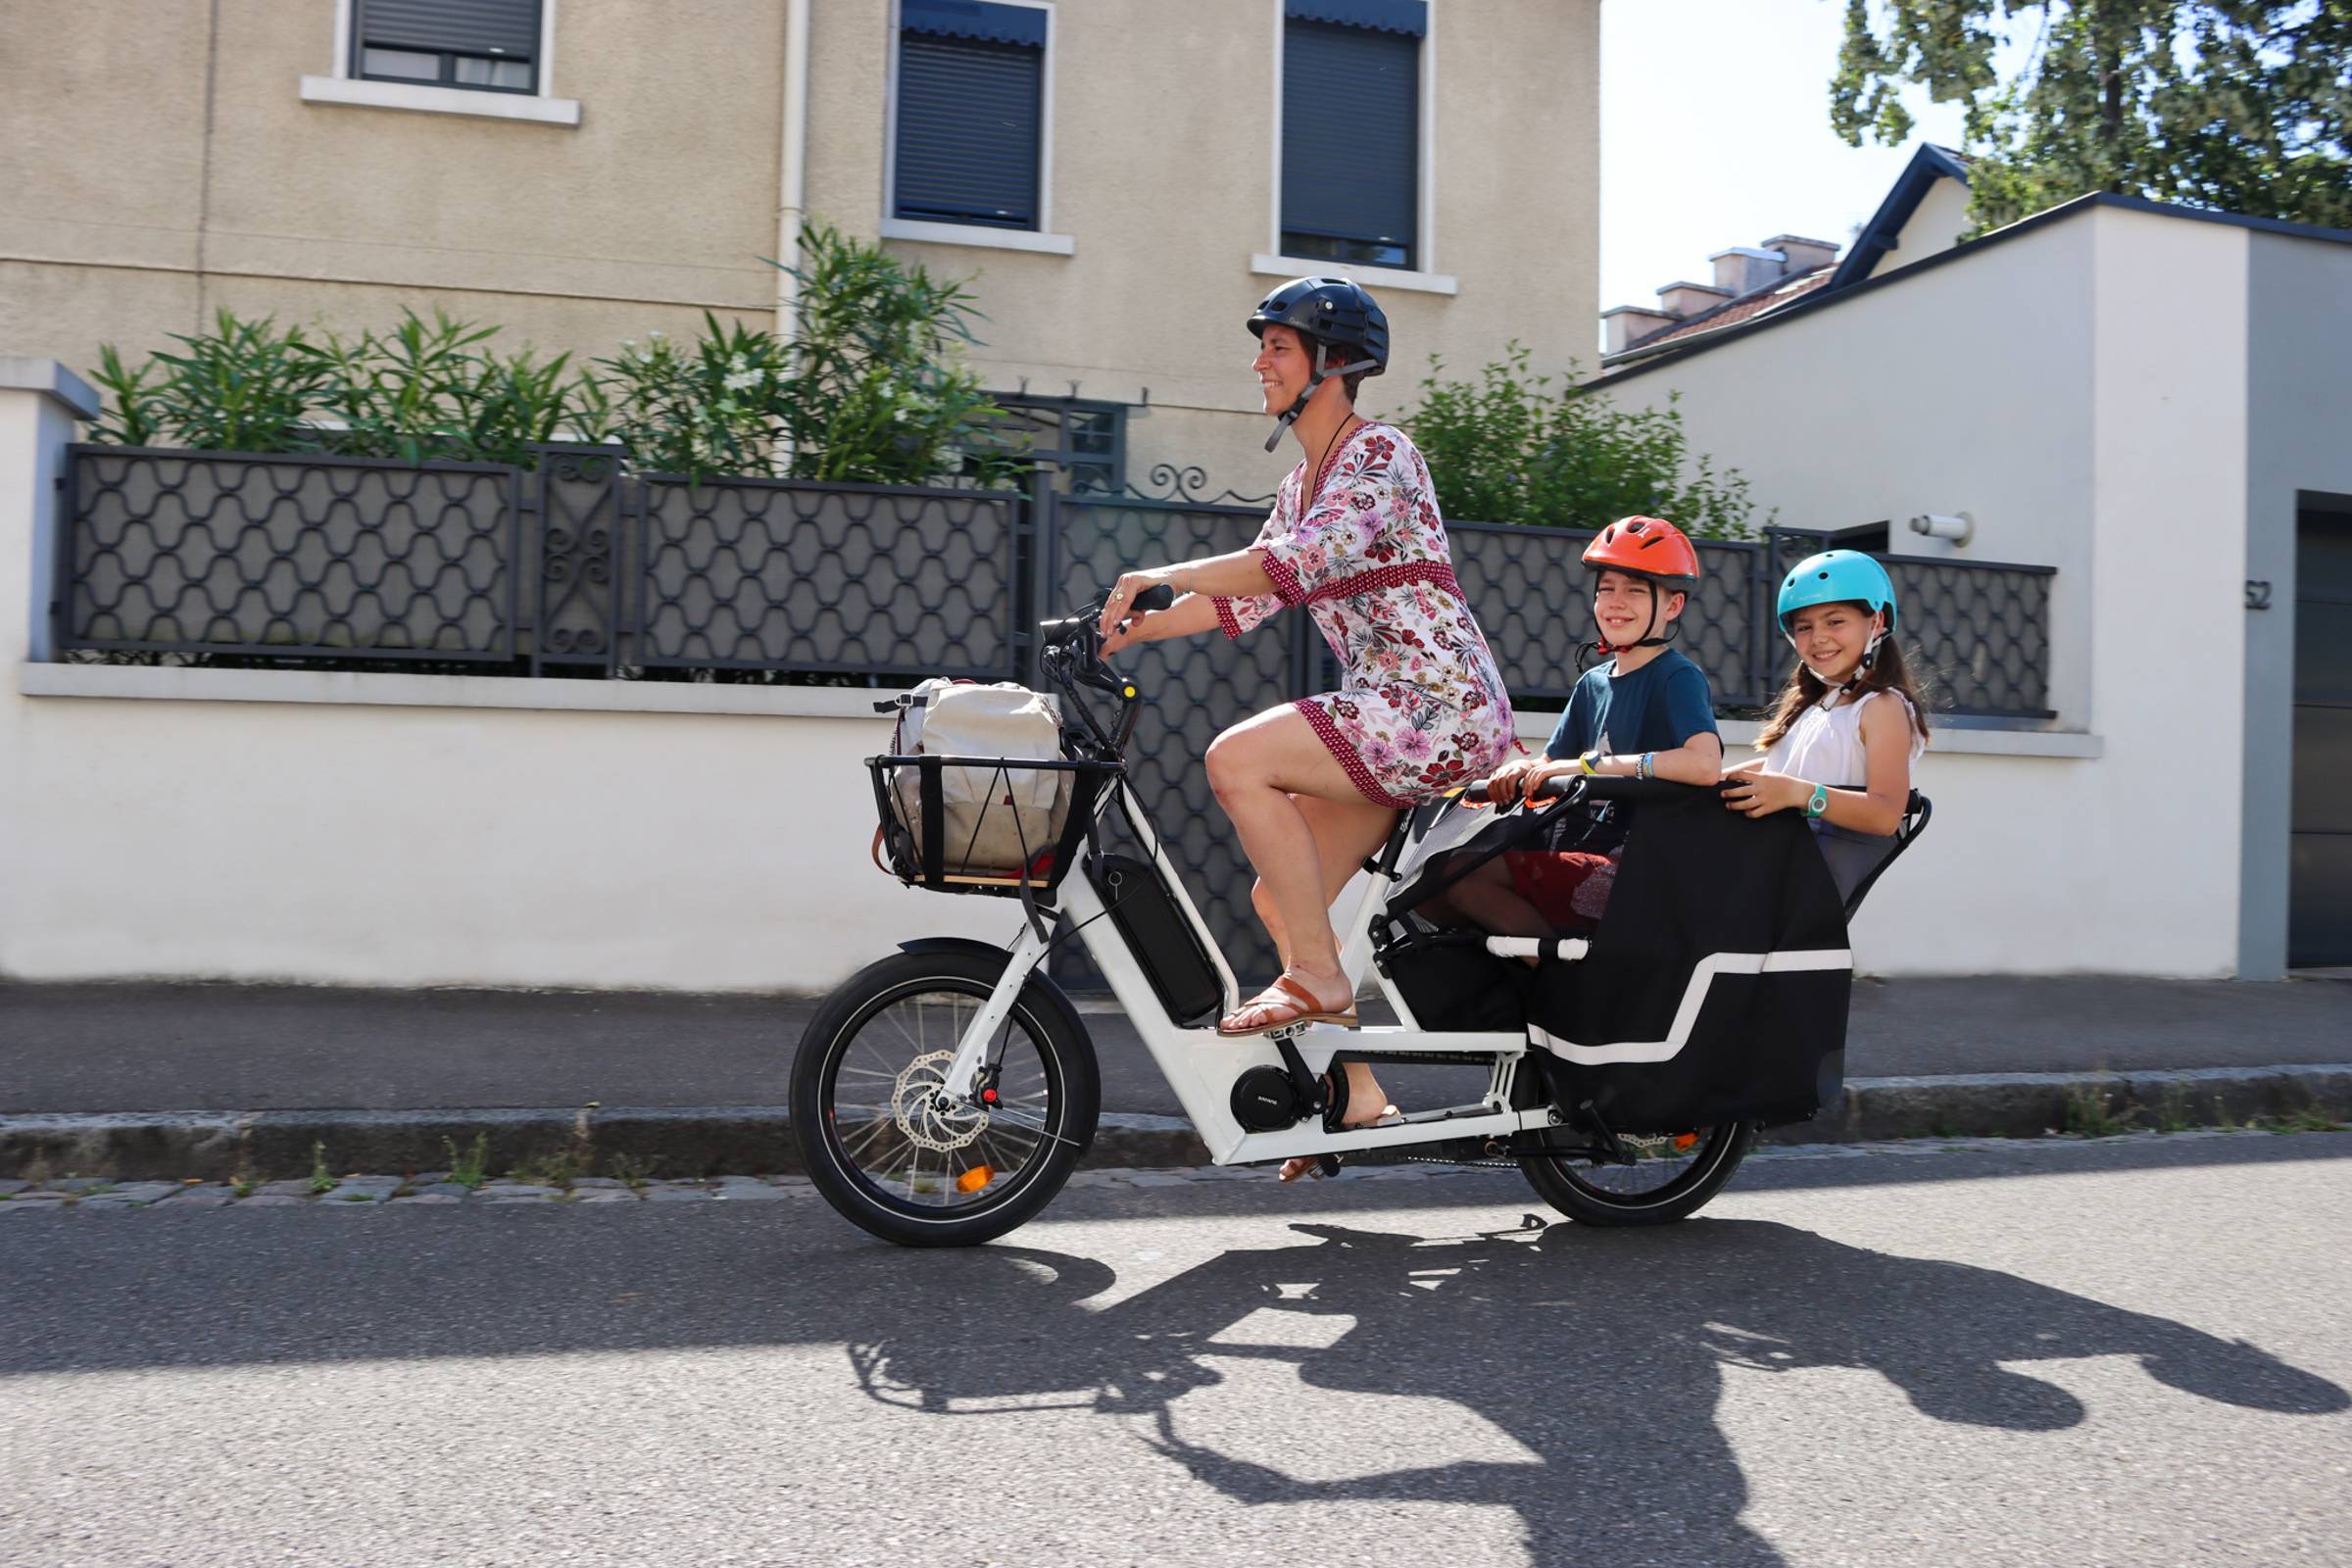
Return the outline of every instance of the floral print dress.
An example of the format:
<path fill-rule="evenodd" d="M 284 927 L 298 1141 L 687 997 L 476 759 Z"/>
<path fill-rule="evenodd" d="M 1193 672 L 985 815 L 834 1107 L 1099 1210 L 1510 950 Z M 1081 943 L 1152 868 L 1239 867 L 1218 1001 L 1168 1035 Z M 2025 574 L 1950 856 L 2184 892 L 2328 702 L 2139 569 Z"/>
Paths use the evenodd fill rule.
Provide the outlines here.
<path fill-rule="evenodd" d="M 1342 441 L 1311 487 L 1303 463 L 1286 479 L 1251 550 L 1261 556 L 1275 590 L 1269 595 L 1214 599 L 1220 626 L 1235 638 L 1287 606 L 1304 606 L 1343 666 L 1343 689 L 1294 703 L 1368 802 L 1399 810 L 1485 776 L 1501 760 L 1512 740 L 1512 710 L 1490 649 L 1458 587 L 1427 465 L 1407 437 L 1390 426 L 1366 422 Z"/>

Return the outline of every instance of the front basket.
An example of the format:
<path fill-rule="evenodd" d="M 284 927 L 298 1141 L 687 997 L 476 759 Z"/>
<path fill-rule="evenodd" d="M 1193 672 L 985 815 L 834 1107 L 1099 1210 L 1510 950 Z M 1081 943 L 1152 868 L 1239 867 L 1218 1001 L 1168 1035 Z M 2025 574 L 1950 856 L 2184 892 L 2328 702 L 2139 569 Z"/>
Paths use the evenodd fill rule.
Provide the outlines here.
<path fill-rule="evenodd" d="M 1052 895 L 1072 866 L 1105 781 L 1122 772 L 1121 763 L 1088 760 L 1040 760 L 915 755 L 867 759 L 880 824 L 874 858 L 905 884 L 950 893 L 1040 898 Z M 1017 775 L 1038 772 L 1067 776 L 1066 790 L 1054 811 L 1059 827 L 1036 820 L 1036 808 L 1024 810 L 1011 805 Z M 952 767 L 966 781 L 977 775 L 987 779 L 986 799 L 976 804 L 949 802 L 945 779 Z"/>

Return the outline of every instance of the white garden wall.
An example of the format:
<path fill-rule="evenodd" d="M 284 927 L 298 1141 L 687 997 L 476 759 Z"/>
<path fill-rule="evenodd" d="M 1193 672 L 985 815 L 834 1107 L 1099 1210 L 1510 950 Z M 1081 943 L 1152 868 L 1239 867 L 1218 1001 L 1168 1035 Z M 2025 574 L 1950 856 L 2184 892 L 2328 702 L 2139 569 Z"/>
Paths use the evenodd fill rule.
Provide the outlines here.
<path fill-rule="evenodd" d="M 49 667 L 33 668 L 5 703 L 9 884 L 0 895 L 0 970 L 17 977 L 179 975 L 396 985 L 652 986 L 703 989 L 821 989 L 916 934 L 1010 935 L 1018 906 L 917 894 L 885 879 L 867 860 L 875 810 L 861 759 L 885 748 L 868 694 L 681 687 L 679 694 L 764 699 L 769 711 L 673 712 L 403 706 L 414 701 L 559 702 L 582 686 L 598 697 L 645 695 L 603 683 L 408 676 Z M 153 693 L 126 698 L 22 694 Z"/>

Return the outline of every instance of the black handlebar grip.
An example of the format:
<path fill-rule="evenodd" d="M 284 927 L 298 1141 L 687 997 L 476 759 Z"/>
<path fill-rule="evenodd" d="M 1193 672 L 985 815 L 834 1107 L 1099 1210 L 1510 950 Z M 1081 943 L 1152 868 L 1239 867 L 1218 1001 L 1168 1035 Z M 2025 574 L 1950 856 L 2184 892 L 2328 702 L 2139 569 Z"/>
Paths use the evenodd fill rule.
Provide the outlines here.
<path fill-rule="evenodd" d="M 1137 612 L 1153 612 L 1171 608 L 1176 596 L 1176 591 L 1171 585 L 1163 583 L 1154 586 L 1138 595 L 1132 607 Z"/>

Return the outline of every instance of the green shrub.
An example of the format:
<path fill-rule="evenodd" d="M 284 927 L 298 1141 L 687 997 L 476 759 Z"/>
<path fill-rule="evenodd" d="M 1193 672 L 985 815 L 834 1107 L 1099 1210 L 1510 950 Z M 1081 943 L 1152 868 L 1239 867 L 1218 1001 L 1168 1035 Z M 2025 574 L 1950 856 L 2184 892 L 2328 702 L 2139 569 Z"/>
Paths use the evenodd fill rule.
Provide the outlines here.
<path fill-rule="evenodd" d="M 316 450 L 316 441 L 302 424 L 326 389 L 328 372 L 318 349 L 298 327 L 277 328 L 272 318 L 243 322 L 224 307 L 217 313 L 213 332 L 172 336 L 184 352 L 159 351 L 134 370 L 125 367 L 114 345 L 103 346 L 95 382 L 109 397 L 109 407 L 92 433 L 94 440 L 131 445 L 171 445 L 219 450 L 265 452 Z"/>
<path fill-rule="evenodd" d="M 561 440 L 622 443 L 646 471 L 917 484 L 960 476 L 985 484 L 1010 482 L 1021 453 L 1003 432 L 1003 415 L 961 357 L 978 316 L 962 280 L 946 280 L 814 221 L 804 230 L 799 333 L 793 340 L 706 314 L 704 336 L 683 344 L 656 331 L 576 371 L 569 355 L 503 354 L 489 346 L 499 329 L 435 313 L 429 321 L 410 311 L 390 332 L 313 339 L 301 329 L 218 312 L 212 331 L 173 337 L 179 352 L 158 352 L 134 369 L 108 344 L 93 378 L 108 396 L 93 441 L 218 450 L 532 465 L 534 445 Z"/>
<path fill-rule="evenodd" d="M 1475 381 L 1446 380 L 1444 362 L 1433 355 L 1419 406 L 1399 419 L 1428 461 L 1447 518 L 1596 530 L 1619 517 L 1641 514 L 1664 516 L 1695 535 L 1727 539 L 1753 539 L 1774 514 L 1757 523 L 1748 481 L 1732 468 L 1718 473 L 1707 457 L 1690 453 L 1679 409 L 1622 410 L 1569 381 L 1531 373 L 1531 352 L 1514 340 L 1502 360 L 1486 366 Z"/>
<path fill-rule="evenodd" d="M 569 356 L 542 362 L 529 350 L 503 356 L 482 347 L 499 329 L 457 320 L 436 310 L 429 324 L 411 310 L 386 336 L 365 331 L 355 342 L 330 332 L 321 342 L 269 318 L 244 321 L 223 307 L 209 333 L 173 336 L 183 352 L 159 352 L 132 370 L 113 345 L 104 346 L 94 380 L 108 395 L 106 412 L 92 432 L 93 441 L 260 453 L 314 453 L 397 459 L 529 463 L 531 445 L 577 434 L 594 440 L 610 420 L 602 389 L 591 377 L 568 372 Z"/>

